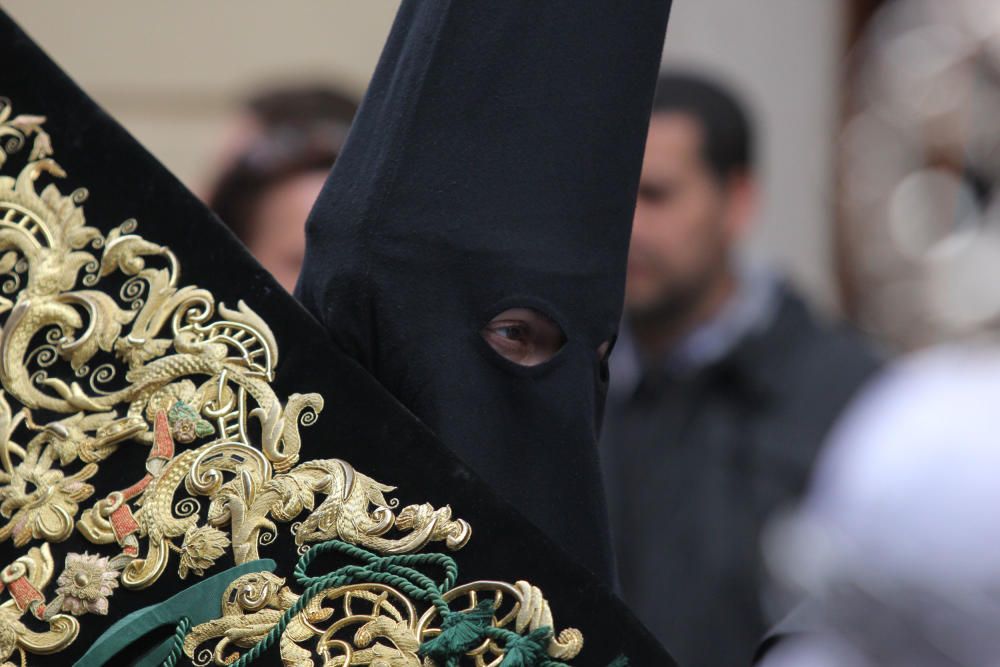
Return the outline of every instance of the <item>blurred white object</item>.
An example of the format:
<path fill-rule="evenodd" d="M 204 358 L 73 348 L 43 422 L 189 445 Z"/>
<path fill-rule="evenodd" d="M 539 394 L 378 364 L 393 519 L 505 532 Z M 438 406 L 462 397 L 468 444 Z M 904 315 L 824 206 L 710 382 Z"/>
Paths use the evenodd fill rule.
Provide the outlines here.
<path fill-rule="evenodd" d="M 811 599 L 815 636 L 780 646 L 764 664 L 803 667 L 987 667 L 1000 664 L 1000 349 L 983 347 L 947 347 L 927 352 L 896 365 L 864 391 L 833 433 L 820 462 L 810 492 L 796 513 L 777 521 L 764 542 L 768 563 L 777 580 Z"/>

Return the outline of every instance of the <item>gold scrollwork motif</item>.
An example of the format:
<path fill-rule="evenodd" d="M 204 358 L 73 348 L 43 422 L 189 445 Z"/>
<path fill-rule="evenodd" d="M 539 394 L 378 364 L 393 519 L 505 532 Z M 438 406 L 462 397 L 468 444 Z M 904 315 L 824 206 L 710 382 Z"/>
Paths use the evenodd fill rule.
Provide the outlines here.
<path fill-rule="evenodd" d="M 83 188 L 64 196 L 52 181 L 67 176 L 55 159 L 42 116 L 13 115 L 10 102 L 0 98 L 0 167 L 31 139 L 31 149 L 16 176 L 0 175 L 0 538 L 22 551 L 0 576 L 8 600 L 0 604 L 0 665 L 13 658 L 62 650 L 75 639 L 81 614 L 106 614 L 116 591 L 149 587 L 176 561 L 178 577 L 201 576 L 228 553 L 236 564 L 255 559 L 285 523 L 302 549 L 312 542 L 334 538 L 385 553 L 409 553 L 437 540 L 456 550 L 466 544 L 472 529 L 447 508 L 413 504 L 400 510 L 385 494 L 393 490 L 336 459 L 300 462 L 300 427 L 313 423 L 324 406 L 320 394 L 292 394 L 283 404 L 272 388 L 279 350 L 268 324 L 243 301 L 230 309 L 205 289 L 180 283 L 180 262 L 171 250 L 137 235 L 135 220 L 125 221 L 106 234 L 86 224 L 82 206 L 88 195 Z M 92 480 L 115 453 L 139 448 L 146 466 L 114 491 L 97 498 Z M 49 545 L 65 541 L 76 530 L 97 547 L 97 553 L 67 553 L 54 591 L 46 591 L 55 572 Z"/>
<path fill-rule="evenodd" d="M 421 663 L 417 655 L 419 640 L 416 633 L 417 613 L 414 604 L 397 590 L 381 584 L 356 584 L 324 590 L 308 602 L 286 627 L 279 641 L 280 656 L 285 665 L 297 667 L 313 667 L 313 651 L 301 646 L 312 640 L 324 665 L 373 665 L 391 667 L 420 667 Z M 238 650 L 252 647 L 268 633 L 283 613 L 300 597 L 289 590 L 284 579 L 269 573 L 256 573 L 242 576 L 231 584 L 223 596 L 223 614 L 221 618 L 196 626 L 186 637 L 184 650 L 197 666 L 230 664 L 240 656 Z M 213 649 L 205 646 L 215 640 Z M 336 606 L 324 606 L 324 601 Z"/>
<path fill-rule="evenodd" d="M 500 628 L 509 627 L 521 634 L 544 627 L 555 628 L 549 603 L 539 588 L 525 581 L 517 581 L 514 585 L 496 581 L 478 581 L 457 586 L 443 595 L 450 607 L 466 612 L 474 610 L 482 598 L 489 597 L 495 611 L 493 625 Z M 577 628 L 566 628 L 548 640 L 547 653 L 552 659 L 569 660 L 577 656 L 583 647 L 583 635 Z M 505 655 L 503 649 L 495 641 L 488 639 L 468 653 L 475 667 L 498 667 Z M 421 616 L 417 626 L 417 635 L 421 642 L 439 634 L 437 609 L 432 606 Z"/>
<path fill-rule="evenodd" d="M 72 643 L 79 632 L 79 622 L 71 616 L 63 614 L 46 614 L 44 601 L 39 593 L 51 580 L 55 567 L 49 544 L 44 542 L 41 547 L 33 547 L 0 572 L 0 581 L 10 594 L 10 598 L 0 604 L 0 659 L 3 667 L 14 664 L 10 659 L 17 653 L 22 666 L 26 661 L 26 653 L 47 655 L 59 652 Z M 46 629 L 40 630 L 32 629 L 36 625 L 41 625 Z M 28 615 L 28 624 L 21 619 Z"/>
<path fill-rule="evenodd" d="M 427 656 L 422 661 L 417 652 L 422 642 L 441 634 L 439 611 L 432 605 L 418 603 L 391 586 L 377 583 L 363 583 L 327 588 L 310 599 L 299 613 L 293 616 L 278 639 L 280 655 L 286 667 L 314 667 L 314 657 L 319 657 L 326 667 L 368 666 L 377 667 L 435 667 L 435 662 Z M 285 579 L 270 573 L 252 573 L 237 578 L 222 595 L 222 617 L 191 628 L 184 642 L 184 652 L 199 667 L 230 664 L 240 657 L 240 649 L 248 649 L 260 642 L 299 598 L 285 584 Z M 524 634 L 542 628 L 554 627 L 549 605 L 538 588 L 523 580 L 512 584 L 490 581 L 478 581 L 455 587 L 442 597 L 454 611 L 470 612 L 483 600 L 490 600 L 494 611 L 491 625 Z M 579 654 L 584 642 L 580 631 L 569 627 L 550 639 L 545 651 L 552 660 L 570 660 Z M 502 645 L 488 638 L 466 653 L 463 665 L 478 667 L 499 667 L 506 655 Z"/>

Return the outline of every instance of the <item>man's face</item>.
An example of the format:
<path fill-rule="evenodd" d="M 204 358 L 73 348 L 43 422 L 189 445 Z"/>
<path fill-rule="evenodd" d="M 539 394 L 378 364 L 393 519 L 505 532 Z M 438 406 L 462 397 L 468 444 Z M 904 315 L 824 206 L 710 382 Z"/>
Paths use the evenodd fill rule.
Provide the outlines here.
<path fill-rule="evenodd" d="M 699 300 L 730 273 L 729 259 L 731 248 L 743 221 L 745 207 L 733 205 L 742 184 L 722 183 L 716 178 L 702 155 L 703 130 L 698 121 L 690 115 L 679 113 L 654 113 L 650 126 L 642 169 L 628 263 L 625 308 L 630 317 L 666 319 L 683 316 L 698 305 Z"/>

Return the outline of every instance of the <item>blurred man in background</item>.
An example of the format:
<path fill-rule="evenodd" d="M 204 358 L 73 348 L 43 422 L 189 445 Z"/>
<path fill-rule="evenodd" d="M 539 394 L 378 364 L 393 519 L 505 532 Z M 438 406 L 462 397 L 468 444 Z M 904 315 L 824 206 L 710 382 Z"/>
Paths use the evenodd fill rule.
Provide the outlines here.
<path fill-rule="evenodd" d="M 760 599 L 761 581 L 757 543 L 760 527 L 773 509 L 796 498 L 803 490 L 817 450 L 827 430 L 849 397 L 877 366 L 874 356 L 851 334 L 819 321 L 795 292 L 772 272 L 748 268 L 736 260 L 736 248 L 754 213 L 757 191 L 753 166 L 753 133 L 746 113 L 730 93 L 703 78 L 677 73 L 662 76 L 654 102 L 633 227 L 626 288 L 625 325 L 611 361 L 611 384 L 602 445 L 620 579 L 625 599 L 682 663 L 693 667 L 748 664 L 766 625 Z"/>
<path fill-rule="evenodd" d="M 351 98 L 335 90 L 321 86 L 306 86 L 263 91 L 249 100 L 242 115 L 233 125 L 221 168 L 206 202 L 244 243 L 259 261 L 287 291 L 293 290 L 303 262 L 305 249 L 305 221 L 341 149 L 357 107 Z"/>

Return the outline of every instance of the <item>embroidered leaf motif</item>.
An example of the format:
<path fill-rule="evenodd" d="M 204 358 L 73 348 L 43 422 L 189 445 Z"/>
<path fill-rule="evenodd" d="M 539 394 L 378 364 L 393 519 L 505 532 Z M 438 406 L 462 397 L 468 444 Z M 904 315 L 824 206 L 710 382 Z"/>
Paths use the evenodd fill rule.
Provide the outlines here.
<path fill-rule="evenodd" d="M 182 579 L 186 578 L 189 571 L 198 576 L 202 576 L 206 570 L 210 568 L 220 556 L 224 554 L 229 545 L 229 538 L 221 531 L 209 525 L 189 528 L 184 537 L 180 552 L 180 559 L 178 574 Z"/>

